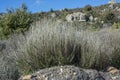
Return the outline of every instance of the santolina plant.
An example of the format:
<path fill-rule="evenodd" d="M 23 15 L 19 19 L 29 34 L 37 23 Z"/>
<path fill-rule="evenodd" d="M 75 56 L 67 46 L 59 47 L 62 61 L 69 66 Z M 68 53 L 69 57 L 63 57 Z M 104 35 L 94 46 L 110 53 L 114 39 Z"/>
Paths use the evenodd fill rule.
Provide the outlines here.
<path fill-rule="evenodd" d="M 43 21 L 39 21 L 33 24 L 31 29 L 29 31 L 25 36 L 25 41 L 19 43 L 19 45 L 18 49 L 15 53 L 17 57 L 16 60 L 21 73 L 27 73 L 35 71 L 41 68 L 52 67 L 50 66 L 69 65 L 74 65 L 79 66 L 85 68 L 91 68 L 102 69 L 106 67 L 111 65 L 116 66 L 118 67 L 120 62 L 119 57 L 120 51 L 120 40 L 119 42 L 120 36 L 119 38 L 120 33 L 119 30 L 114 30 L 112 31 L 108 29 L 103 29 L 99 31 L 92 31 L 94 32 L 89 31 L 77 30 L 77 28 L 73 28 L 71 25 L 71 24 L 49 20 L 44 19 Z"/>
<path fill-rule="evenodd" d="M 120 65 L 120 30 L 118 29 L 114 30 L 106 29 L 102 29 L 98 31 L 78 30 L 77 27 L 72 27 L 72 24 L 66 23 L 67 22 L 62 22 L 55 20 L 49 20 L 43 19 L 43 20 L 36 22 L 31 25 L 31 29 L 29 29 L 29 31 L 24 34 L 15 35 L 9 39 L 8 39 L 6 44 L 11 43 L 9 54 L 10 57 L 9 58 L 13 60 L 15 64 L 14 65 L 17 69 L 20 74 L 26 74 L 31 73 L 37 70 L 48 67 L 54 66 L 69 65 L 73 65 L 85 68 L 87 68 L 102 69 L 108 66 L 112 66 L 119 67 Z M 7 48 L 6 51 L 8 51 Z M 2 61 L 1 64 L 3 64 Z M 12 64 L 9 65 L 12 66 Z M 11 66 L 10 69 L 12 69 Z"/>

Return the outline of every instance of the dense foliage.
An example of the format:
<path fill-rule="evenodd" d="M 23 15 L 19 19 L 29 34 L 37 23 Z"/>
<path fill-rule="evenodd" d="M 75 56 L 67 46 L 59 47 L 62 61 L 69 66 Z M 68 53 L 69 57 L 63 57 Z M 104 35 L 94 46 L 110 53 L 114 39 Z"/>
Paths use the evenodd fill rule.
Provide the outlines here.
<path fill-rule="evenodd" d="M 30 12 L 27 11 L 27 8 L 23 3 L 21 9 L 10 10 L 8 9 L 6 14 L 4 14 L 1 16 L 0 23 L 0 37 L 5 37 L 9 35 L 10 34 L 17 32 L 23 32 L 27 30 L 28 30 L 28 29 L 30 26 L 30 24 L 32 21 Z"/>
<path fill-rule="evenodd" d="M 85 11 L 91 11 L 92 10 L 92 6 L 90 5 L 86 5 L 84 8 Z"/>

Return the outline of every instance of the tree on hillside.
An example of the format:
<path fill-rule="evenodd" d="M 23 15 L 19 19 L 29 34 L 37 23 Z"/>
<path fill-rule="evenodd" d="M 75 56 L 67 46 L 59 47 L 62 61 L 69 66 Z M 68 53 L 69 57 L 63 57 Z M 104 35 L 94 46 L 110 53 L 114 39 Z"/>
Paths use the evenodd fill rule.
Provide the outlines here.
<path fill-rule="evenodd" d="M 32 22 L 31 13 L 27 11 L 27 8 L 25 4 L 22 4 L 21 8 L 19 9 L 7 9 L 7 14 L 3 15 L 2 16 L 1 20 L 0 21 L 0 37 L 3 36 L 7 36 L 12 33 L 17 32 L 22 32 L 26 31 L 29 27 L 31 22 Z"/>
<path fill-rule="evenodd" d="M 91 11 L 92 10 L 92 6 L 90 5 L 86 5 L 84 8 L 85 11 Z"/>

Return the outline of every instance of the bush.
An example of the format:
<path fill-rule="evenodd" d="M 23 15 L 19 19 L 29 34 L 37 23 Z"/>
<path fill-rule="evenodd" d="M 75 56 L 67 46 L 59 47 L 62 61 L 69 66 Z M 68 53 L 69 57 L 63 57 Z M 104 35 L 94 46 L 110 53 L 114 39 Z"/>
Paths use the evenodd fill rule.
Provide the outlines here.
<path fill-rule="evenodd" d="M 21 73 L 26 74 L 37 70 L 41 68 L 52 67 L 50 66 L 65 65 L 70 65 L 72 64 L 77 65 L 79 62 L 79 52 L 80 45 L 76 44 L 78 43 L 73 43 L 75 40 L 73 36 L 74 36 L 74 31 L 70 28 L 66 28 L 62 26 L 64 25 L 57 25 L 55 24 L 57 23 L 53 22 L 46 21 L 42 23 L 37 23 L 35 27 L 37 28 L 33 28 L 26 37 L 27 41 L 22 46 L 22 50 L 18 49 L 21 51 L 17 51 L 18 53 L 16 54 L 20 56 L 19 57 L 17 61 L 18 63 L 19 68 Z M 20 53 L 21 52 L 23 53 Z"/>
<path fill-rule="evenodd" d="M 14 44 L 10 41 L 8 40 L 4 41 L 6 40 L 2 41 L 0 41 L 0 80 L 17 80 L 18 79 L 20 75 L 19 76 L 18 67 L 17 69 L 15 58 L 14 60 L 13 56 L 15 54 L 11 53 L 11 50 L 16 49 L 12 47 L 13 45 Z"/>
<path fill-rule="evenodd" d="M 50 12 L 54 12 L 54 11 L 51 7 Z"/>
<path fill-rule="evenodd" d="M 111 28 L 114 29 L 119 29 L 120 27 L 120 23 L 114 23 Z"/>
<path fill-rule="evenodd" d="M 113 66 L 120 66 L 118 63 L 117 65 L 116 62 L 119 63 L 119 61 L 117 61 L 119 57 L 118 56 L 117 60 L 115 59 L 115 55 L 117 55 L 119 56 L 118 50 L 120 46 L 120 40 L 119 42 L 120 37 L 115 37 L 119 35 L 120 35 L 119 31 L 111 31 L 111 32 L 108 30 L 101 30 L 92 32 L 88 31 L 78 31 L 76 28 L 70 27 L 71 25 L 64 23 L 57 23 L 53 20 L 47 21 L 46 20 L 42 22 L 36 22 L 38 23 L 34 24 L 32 28 L 25 37 L 25 39 L 24 40 L 20 40 L 19 45 L 16 45 L 17 49 L 13 50 L 13 53 L 15 53 L 17 66 L 19 67 L 19 72 L 23 74 L 27 74 L 35 71 L 41 69 L 39 68 L 43 68 L 60 65 L 74 65 L 79 66 L 84 68 L 88 68 L 103 69 L 108 66 L 112 65 Z"/>
<path fill-rule="evenodd" d="M 0 70 L 2 74 L 0 76 L 4 77 L 3 73 L 4 74 L 10 78 L 14 77 L 15 78 L 16 78 L 13 73 L 18 71 L 18 74 L 22 75 L 31 73 L 40 69 L 43 68 L 54 66 L 67 65 L 75 65 L 84 68 L 86 68 L 103 69 L 109 66 L 113 66 L 118 67 L 120 66 L 120 59 L 119 61 L 120 56 L 119 52 L 120 48 L 120 33 L 119 29 L 114 29 L 116 30 L 109 31 L 109 29 L 105 29 L 97 31 L 87 31 L 78 30 L 77 27 L 72 27 L 71 24 L 61 22 L 61 23 L 56 22 L 56 20 L 48 20 L 44 20 L 36 23 L 32 25 L 32 28 L 24 35 L 20 34 L 14 36 L 6 42 L 10 44 L 6 46 L 9 47 L 4 50 L 2 54 L 5 56 L 4 57 L 0 57 L 0 64 L 3 66 L 0 66 Z M 8 51 L 7 52 L 6 54 L 4 51 Z"/>
<path fill-rule="evenodd" d="M 117 48 L 117 50 L 116 48 L 112 58 L 112 62 L 111 65 L 113 65 L 117 67 L 118 69 L 120 65 L 117 64 L 120 64 L 120 48 Z"/>
<path fill-rule="evenodd" d="M 4 61 L 4 59 L 0 58 L 1 59 L 0 62 L 0 66 L 1 64 L 0 69 L 0 80 L 17 80 L 19 77 L 19 73 L 17 67 L 15 63 L 9 59 L 8 60 L 10 61 Z"/>
<path fill-rule="evenodd" d="M 31 18 L 31 14 L 28 12 L 27 11 L 27 7 L 23 4 L 22 3 L 22 8 L 21 9 L 9 10 L 10 9 L 6 10 L 9 12 L 6 14 L 2 15 L 0 22 L 0 30 L 1 36 L 0 34 L 1 37 L 5 37 L 15 32 L 23 32 L 27 30 L 28 30 L 29 27 L 31 22 L 32 22 Z"/>
<path fill-rule="evenodd" d="M 116 21 L 115 18 L 115 14 L 113 12 L 109 11 L 108 12 L 107 11 L 103 17 L 103 21 L 106 23 L 114 23 Z"/>
<path fill-rule="evenodd" d="M 92 6 L 90 5 L 86 5 L 84 8 L 85 11 L 91 11 L 92 10 Z"/>

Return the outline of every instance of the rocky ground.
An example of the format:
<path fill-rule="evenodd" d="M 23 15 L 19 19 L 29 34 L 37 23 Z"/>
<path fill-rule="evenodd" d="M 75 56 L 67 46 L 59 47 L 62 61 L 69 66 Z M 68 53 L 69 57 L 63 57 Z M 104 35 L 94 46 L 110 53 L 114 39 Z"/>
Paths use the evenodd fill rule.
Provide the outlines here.
<path fill-rule="evenodd" d="M 120 71 L 117 69 L 113 67 L 110 67 L 106 72 L 96 71 L 98 70 L 87 69 L 83 69 L 78 67 L 72 66 L 58 66 L 60 67 L 55 67 L 44 69 L 41 70 L 37 72 L 32 74 L 33 75 L 27 75 L 20 78 L 19 80 L 120 80 Z"/>

